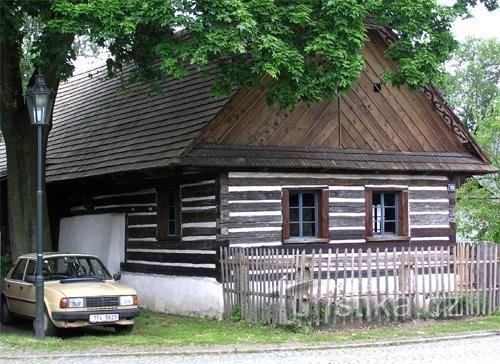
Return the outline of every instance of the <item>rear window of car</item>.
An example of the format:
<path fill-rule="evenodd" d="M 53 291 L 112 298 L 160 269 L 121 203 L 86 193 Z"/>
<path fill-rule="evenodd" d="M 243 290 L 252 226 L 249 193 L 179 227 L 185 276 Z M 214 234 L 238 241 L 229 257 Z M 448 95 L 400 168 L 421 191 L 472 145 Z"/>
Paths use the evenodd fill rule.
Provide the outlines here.
<path fill-rule="evenodd" d="M 27 261 L 26 259 L 21 259 L 16 266 L 11 276 L 11 279 L 20 280 L 22 280 L 24 276 L 24 272 L 26 267 Z"/>

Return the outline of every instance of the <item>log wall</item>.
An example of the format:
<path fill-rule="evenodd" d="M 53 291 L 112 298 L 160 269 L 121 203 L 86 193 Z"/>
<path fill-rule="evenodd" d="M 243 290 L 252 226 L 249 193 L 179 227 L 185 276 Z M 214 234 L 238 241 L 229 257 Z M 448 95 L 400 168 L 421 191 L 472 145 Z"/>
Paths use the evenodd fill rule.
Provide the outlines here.
<path fill-rule="evenodd" d="M 221 237 L 229 240 L 231 246 L 249 247 L 254 246 L 282 246 L 282 217 L 281 198 L 283 188 L 316 188 L 329 190 L 329 244 L 338 247 L 350 247 L 385 246 L 417 244 L 441 244 L 454 241 L 454 230 L 449 228 L 454 221 L 454 192 L 448 193 L 448 176 L 392 175 L 381 175 L 279 173 L 231 172 L 221 177 Z M 374 187 L 401 188 L 409 191 L 409 228 L 410 236 L 408 241 L 395 241 L 387 240 L 366 243 L 365 234 L 365 189 Z M 313 247 L 320 247 L 324 244 L 307 244 Z"/>
<path fill-rule="evenodd" d="M 217 277 L 216 257 L 218 246 L 216 229 L 217 221 L 217 178 L 201 175 L 197 177 L 192 176 L 181 178 L 181 182 L 171 187 L 180 192 L 180 227 L 181 235 L 177 238 L 162 240 L 157 239 L 157 208 L 156 195 L 157 189 L 162 187 L 161 183 L 144 188 L 120 190 L 110 193 L 103 193 L 98 191 L 79 200 L 84 203 L 70 206 L 70 215 L 110 213 L 126 213 L 126 257 L 121 268 L 126 271 L 159 274 L 212 277 Z"/>

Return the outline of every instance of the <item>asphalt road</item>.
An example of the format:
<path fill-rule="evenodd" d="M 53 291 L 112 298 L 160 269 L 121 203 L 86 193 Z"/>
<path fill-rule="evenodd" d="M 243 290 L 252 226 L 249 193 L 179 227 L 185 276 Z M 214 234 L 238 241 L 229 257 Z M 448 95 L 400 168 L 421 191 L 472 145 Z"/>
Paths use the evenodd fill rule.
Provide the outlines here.
<path fill-rule="evenodd" d="M 319 350 L 304 350 L 282 349 L 275 351 L 248 353 L 230 353 L 192 354 L 188 352 L 184 354 L 168 354 L 156 352 L 146 353 L 114 353 L 102 356 L 98 353 L 91 353 L 79 354 L 69 353 L 65 356 L 46 354 L 42 357 L 38 356 L 31 356 L 3 358 L 0 351 L 0 363 L 83 363 L 88 364 L 97 363 L 116 364 L 131 363 L 188 363 L 192 364 L 227 363 L 240 363 L 244 364 L 269 363 L 289 364 L 324 363 L 360 364 L 381 363 L 385 364 L 396 363 L 410 363 L 429 364 L 433 363 L 474 364 L 489 364 L 500 363 L 500 335 L 491 336 L 420 343 L 415 343 L 392 346 L 385 345 L 368 347 L 327 349 Z"/>

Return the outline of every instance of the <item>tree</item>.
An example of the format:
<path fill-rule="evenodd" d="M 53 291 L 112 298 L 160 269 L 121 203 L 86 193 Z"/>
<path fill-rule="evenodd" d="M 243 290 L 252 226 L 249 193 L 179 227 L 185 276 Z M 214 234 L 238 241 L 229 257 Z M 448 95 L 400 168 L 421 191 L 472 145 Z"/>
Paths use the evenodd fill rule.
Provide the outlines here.
<path fill-rule="evenodd" d="M 468 239 L 478 241 L 491 241 L 496 243 L 500 243 L 500 177 L 498 173 L 484 176 L 469 178 L 457 192 L 457 230 L 460 235 Z M 479 121 L 475 135 L 476 139 L 483 148 L 491 157 L 494 166 L 500 169 L 500 95 L 489 105 L 485 118 Z"/>
<path fill-rule="evenodd" d="M 493 38 L 485 40 L 480 39 L 468 38 L 457 50 L 454 54 L 452 60 L 448 65 L 449 73 L 446 73 L 444 78 L 440 85 L 440 89 L 451 107 L 453 108 L 469 130 L 473 132 L 476 130 L 478 121 L 484 119 L 488 110 L 489 106 L 499 95 L 500 77 L 500 43 L 497 39 Z"/>
<path fill-rule="evenodd" d="M 435 81 L 439 74 L 439 65 L 448 58 L 456 44 L 449 30 L 454 19 L 465 14 L 469 5 L 476 5 L 477 0 L 458 0 L 452 7 L 440 6 L 433 0 L 200 0 L 2 0 L 0 4 L 0 119 L 8 157 L 9 218 L 14 256 L 32 249 L 35 222 L 34 211 L 35 131 L 29 124 L 23 98 L 23 83 L 20 65 L 28 58 L 46 77 L 48 85 L 57 90 L 59 82 L 72 74 L 71 60 L 75 57 L 74 39 L 86 39 L 99 46 L 107 47 L 114 57 L 108 61 L 109 72 L 117 72 L 125 65 L 135 61 L 137 77 L 153 82 L 167 73 L 179 77 L 185 75 L 185 66 L 190 63 L 201 69 L 209 62 L 217 62 L 222 71 L 214 86 L 214 91 L 228 93 L 232 85 L 253 87 L 262 83 L 268 89 L 269 101 L 277 103 L 283 108 L 292 107 L 301 99 L 311 102 L 335 98 L 339 92 L 345 92 L 357 80 L 363 65 L 362 50 L 366 37 L 366 23 L 387 25 L 394 30 L 397 38 L 386 52 L 398 65 L 396 71 L 386 73 L 385 79 L 396 84 L 405 82 L 414 88 Z M 496 0 L 480 0 L 491 10 L 498 6 Z M 181 36 L 173 35 L 173 29 L 185 29 Z M 27 38 L 32 42 L 32 48 L 23 47 Z M 159 69 L 151 66 L 160 60 Z"/>
<path fill-rule="evenodd" d="M 500 169 L 500 44 L 495 38 L 487 40 L 468 38 L 457 50 L 449 68 L 449 73 L 445 75 L 440 86 L 445 97 L 465 123 L 483 149 L 490 157 L 494 166 Z M 457 192 L 457 232 L 466 239 L 479 241 L 484 240 L 500 243 L 500 182 L 498 173 L 484 176 L 470 177 Z"/>

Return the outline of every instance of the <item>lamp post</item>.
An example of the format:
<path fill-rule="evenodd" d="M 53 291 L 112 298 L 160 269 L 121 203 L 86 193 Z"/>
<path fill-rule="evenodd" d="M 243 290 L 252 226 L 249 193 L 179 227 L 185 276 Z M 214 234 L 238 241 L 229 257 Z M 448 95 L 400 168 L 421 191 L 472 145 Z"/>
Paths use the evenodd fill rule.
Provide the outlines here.
<path fill-rule="evenodd" d="M 39 72 L 35 77 L 35 84 L 27 90 L 26 96 L 27 106 L 31 123 L 37 127 L 37 181 L 36 204 L 36 233 L 37 259 L 35 279 L 36 297 L 36 317 L 34 323 L 35 334 L 37 339 L 44 339 L 45 335 L 44 327 L 47 323 L 44 320 L 44 288 L 43 265 L 43 209 L 45 190 L 45 143 L 44 132 L 49 127 L 51 118 L 54 95 L 54 91 L 47 87 L 44 76 Z"/>

